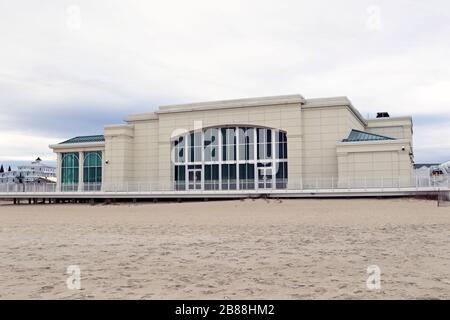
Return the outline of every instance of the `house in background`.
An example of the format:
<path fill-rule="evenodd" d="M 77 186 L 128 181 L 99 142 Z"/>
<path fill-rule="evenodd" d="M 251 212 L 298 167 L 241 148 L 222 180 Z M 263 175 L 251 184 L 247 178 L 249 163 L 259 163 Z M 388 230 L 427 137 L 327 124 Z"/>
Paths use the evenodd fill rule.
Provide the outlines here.
<path fill-rule="evenodd" d="M 52 166 L 44 164 L 39 157 L 34 161 L 29 164 L 17 166 L 19 167 L 15 170 L 7 171 L 0 173 L 0 183 L 18 184 L 47 183 L 56 183 L 56 168 Z"/>
<path fill-rule="evenodd" d="M 416 164 L 414 165 L 415 175 L 419 177 L 429 177 L 446 176 L 450 175 L 450 161 L 449 161 L 442 164 L 436 163 L 430 163 Z"/>

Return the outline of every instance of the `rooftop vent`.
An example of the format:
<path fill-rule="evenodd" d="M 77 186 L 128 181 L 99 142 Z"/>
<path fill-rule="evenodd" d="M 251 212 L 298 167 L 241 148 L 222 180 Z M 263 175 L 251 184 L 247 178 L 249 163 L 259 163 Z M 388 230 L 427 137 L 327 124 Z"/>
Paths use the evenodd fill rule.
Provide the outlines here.
<path fill-rule="evenodd" d="M 388 112 L 378 112 L 376 118 L 389 118 L 390 116 Z"/>

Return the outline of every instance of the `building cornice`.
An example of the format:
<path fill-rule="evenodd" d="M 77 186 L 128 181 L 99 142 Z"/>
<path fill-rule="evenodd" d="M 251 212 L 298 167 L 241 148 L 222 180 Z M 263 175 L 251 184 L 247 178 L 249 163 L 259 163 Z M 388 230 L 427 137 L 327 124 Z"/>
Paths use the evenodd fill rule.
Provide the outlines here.
<path fill-rule="evenodd" d="M 305 104 L 301 106 L 303 109 L 314 108 L 323 108 L 336 107 L 340 107 L 344 106 L 349 108 L 350 110 L 363 125 L 367 127 L 367 121 L 353 105 L 351 101 L 345 96 L 340 97 L 318 98 L 311 99 L 307 99 Z"/>
<path fill-rule="evenodd" d="M 359 153 L 379 151 L 381 152 L 386 151 L 412 152 L 412 147 L 410 141 L 406 139 L 399 139 L 395 140 L 387 140 L 371 141 L 349 142 L 337 142 L 337 156 L 344 155 L 350 153 Z"/>
<path fill-rule="evenodd" d="M 124 124 L 120 125 L 111 125 L 105 126 L 104 131 L 104 136 L 106 137 L 119 136 L 131 137 L 131 139 L 134 135 L 134 125 L 130 124 Z"/>
<path fill-rule="evenodd" d="M 387 122 L 395 120 L 396 121 L 412 121 L 412 116 L 400 116 L 398 117 L 380 118 L 368 119 L 367 121 L 371 123 L 374 122 Z"/>
<path fill-rule="evenodd" d="M 158 114 L 154 112 L 148 112 L 150 113 L 134 114 L 128 115 L 126 119 L 125 118 L 125 122 L 133 122 L 150 121 L 154 121 L 159 119 Z"/>
<path fill-rule="evenodd" d="M 55 144 L 49 145 L 49 148 L 53 149 L 54 151 L 59 150 L 57 151 L 64 150 L 84 149 L 99 148 L 104 148 L 105 146 L 105 142 L 93 142 L 89 143 L 83 143 L 63 144 Z"/>
<path fill-rule="evenodd" d="M 412 117 L 410 116 L 406 116 L 402 117 L 395 117 L 383 118 L 369 119 L 368 122 L 368 126 L 369 128 L 382 127 L 403 126 L 408 127 L 412 127 L 413 123 Z"/>
<path fill-rule="evenodd" d="M 195 103 L 161 106 L 156 113 L 159 114 L 179 112 L 201 111 L 223 109 L 251 107 L 258 107 L 289 104 L 304 104 L 306 101 L 302 95 L 297 94 L 295 95 L 289 95 L 266 97 L 249 98 L 243 99 L 227 100 Z"/>

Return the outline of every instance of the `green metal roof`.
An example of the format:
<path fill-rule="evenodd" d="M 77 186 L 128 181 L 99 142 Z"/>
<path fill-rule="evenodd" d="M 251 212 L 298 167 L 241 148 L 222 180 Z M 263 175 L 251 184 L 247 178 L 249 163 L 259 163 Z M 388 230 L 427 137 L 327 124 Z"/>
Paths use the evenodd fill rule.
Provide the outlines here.
<path fill-rule="evenodd" d="M 361 131 L 353 129 L 350 133 L 348 137 L 349 138 L 344 139 L 343 142 L 352 142 L 369 141 L 373 141 L 392 140 L 396 140 L 393 138 L 389 137 L 371 133 Z"/>
<path fill-rule="evenodd" d="M 75 137 L 60 143 L 61 144 L 69 144 L 84 143 L 103 142 L 105 141 L 104 135 L 95 135 L 91 136 L 81 136 Z"/>

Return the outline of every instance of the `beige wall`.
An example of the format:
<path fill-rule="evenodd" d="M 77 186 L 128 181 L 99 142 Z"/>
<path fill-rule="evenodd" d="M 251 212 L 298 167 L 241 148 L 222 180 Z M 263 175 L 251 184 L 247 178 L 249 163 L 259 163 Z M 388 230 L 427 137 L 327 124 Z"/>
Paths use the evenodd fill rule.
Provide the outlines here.
<path fill-rule="evenodd" d="M 141 183 L 148 183 L 152 182 L 157 183 L 158 179 L 159 164 L 158 151 L 158 121 L 154 120 L 148 121 L 138 121 L 133 124 L 134 128 L 133 155 L 132 163 L 134 169 L 130 177 L 130 181 Z"/>
<path fill-rule="evenodd" d="M 408 140 L 405 139 L 401 140 L 374 141 L 362 142 L 347 142 L 339 143 L 337 147 L 337 151 L 339 174 L 339 186 L 344 187 L 348 184 L 355 186 L 373 185 L 378 186 L 384 185 L 385 187 L 392 186 L 396 187 L 399 183 L 403 186 L 409 185 L 413 172 L 413 166 L 410 156 L 411 148 Z"/>
<path fill-rule="evenodd" d="M 352 112 L 347 106 L 335 106 L 337 107 L 304 108 L 302 125 L 303 129 L 303 175 L 305 187 L 316 183 L 315 179 L 323 179 L 333 177 L 338 178 L 338 165 L 336 151 L 336 144 L 340 141 L 347 137 L 351 129 L 364 130 L 364 125 Z"/>
<path fill-rule="evenodd" d="M 367 132 L 369 132 L 394 138 L 401 139 L 407 139 L 412 142 L 412 133 L 413 135 L 412 126 L 412 117 L 402 117 L 400 118 L 388 118 L 374 119 L 368 120 L 367 125 Z"/>
<path fill-rule="evenodd" d="M 120 125 L 116 126 L 109 126 L 105 127 L 105 161 L 108 161 L 108 164 L 105 164 L 105 174 L 103 180 L 106 186 L 119 185 L 130 182 L 134 172 L 134 166 L 133 162 L 134 152 L 134 126 L 128 125 Z"/>

